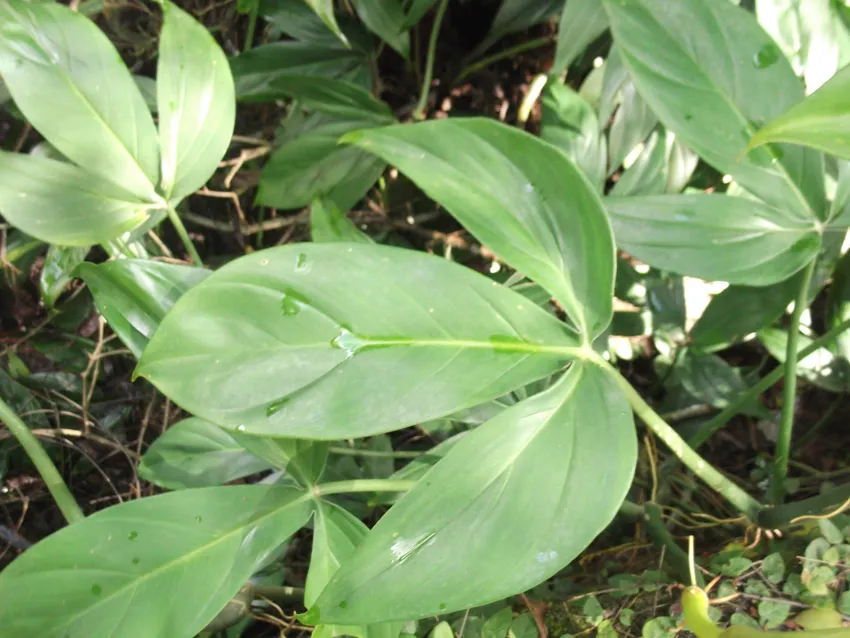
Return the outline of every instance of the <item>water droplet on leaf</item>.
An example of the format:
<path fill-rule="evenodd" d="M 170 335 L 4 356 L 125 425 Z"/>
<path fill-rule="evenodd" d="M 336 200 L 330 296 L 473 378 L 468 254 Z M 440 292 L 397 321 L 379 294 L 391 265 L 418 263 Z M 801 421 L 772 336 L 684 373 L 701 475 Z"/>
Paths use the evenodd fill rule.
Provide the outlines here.
<path fill-rule="evenodd" d="M 195 517 L 196 522 L 201 523 L 203 519 L 201 515 Z"/>
<path fill-rule="evenodd" d="M 102 589 L 101 585 L 97 584 L 93 584 L 91 588 L 92 593 L 97 596 L 101 595 L 102 591 Z"/>
<path fill-rule="evenodd" d="M 236 430 L 240 432 L 242 432 L 246 431 L 246 426 L 243 424 L 241 424 L 236 426 Z"/>
<path fill-rule="evenodd" d="M 342 329 L 339 335 L 331 341 L 331 347 L 342 350 L 349 356 L 353 356 L 365 343 L 362 339 L 353 333 L 346 329 Z"/>
<path fill-rule="evenodd" d="M 138 557 L 134 557 L 131 562 L 132 562 L 133 565 L 138 565 L 140 562 L 140 558 Z"/>
<path fill-rule="evenodd" d="M 131 541 L 136 540 L 138 536 L 138 532 L 134 530 L 129 533 L 128 538 Z"/>
<path fill-rule="evenodd" d="M 345 600 L 341 601 L 340 600 L 339 607 L 343 609 L 347 608 L 348 604 L 349 603 Z"/>
<path fill-rule="evenodd" d="M 278 400 L 268 404 L 266 411 L 266 416 L 270 417 L 282 409 L 289 401 L 289 397 L 285 397 Z"/>
<path fill-rule="evenodd" d="M 296 258 L 295 271 L 298 272 L 309 272 L 311 267 L 308 261 L 306 253 L 299 253 Z"/>
<path fill-rule="evenodd" d="M 781 56 L 781 52 L 776 44 L 772 43 L 768 43 L 759 49 L 755 55 L 753 60 L 753 64 L 756 68 L 761 69 L 767 68 L 777 62 Z"/>

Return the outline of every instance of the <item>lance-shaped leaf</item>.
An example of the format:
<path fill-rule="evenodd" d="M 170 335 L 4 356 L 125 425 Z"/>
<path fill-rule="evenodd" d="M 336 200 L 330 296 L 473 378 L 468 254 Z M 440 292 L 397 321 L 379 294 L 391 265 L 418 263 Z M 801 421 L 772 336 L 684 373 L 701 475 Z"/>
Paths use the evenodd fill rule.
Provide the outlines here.
<path fill-rule="evenodd" d="M 637 88 L 665 126 L 716 169 L 729 174 L 743 187 L 775 207 L 790 211 L 800 218 L 823 219 L 826 215 L 822 157 L 815 151 L 789 146 L 769 150 L 761 149 L 744 156 L 742 152 L 756 128 L 785 110 L 803 98 L 803 87 L 777 46 L 759 26 L 752 14 L 725 0 L 694 0 L 672 4 L 664 0 L 637 0 L 626 2 L 603 0 L 617 47 Z"/>
<path fill-rule="evenodd" d="M 42 157 L 0 151 L 0 212 L 10 223 L 29 235 L 47 242 L 67 246 L 87 246 L 112 240 L 142 223 L 147 218 L 149 205 L 139 201 L 110 182 L 85 172 L 74 165 Z"/>
<path fill-rule="evenodd" d="M 58 3 L 31 3 L 20 0 L 5 0 L 0 7 L 0 72 L 16 104 L 36 129 L 66 157 L 92 173 L 112 182 L 138 198 L 155 202 L 155 188 L 159 175 L 159 153 L 155 128 L 146 104 L 133 79 L 113 45 L 91 20 Z"/>
<path fill-rule="evenodd" d="M 146 480 L 172 490 L 220 485 L 271 468 L 270 464 L 249 452 L 223 429 L 201 419 L 190 417 L 171 426 L 157 438 L 144 455 L 138 469 L 139 475 Z"/>
<path fill-rule="evenodd" d="M 769 143 L 786 142 L 815 148 L 844 159 L 850 159 L 850 65 L 843 68 L 825 84 L 802 102 L 768 123 L 754 134 L 748 148 L 753 149 Z"/>
<path fill-rule="evenodd" d="M 229 146 L 235 123 L 235 102 L 234 85 L 227 59 L 209 31 L 176 5 L 167 1 L 163 3 L 164 23 L 161 36 L 157 72 L 157 99 L 159 118 L 159 135 L 162 158 L 162 191 L 167 199 L 175 203 L 203 186 L 212 174 Z"/>
<path fill-rule="evenodd" d="M 799 221 L 780 210 L 754 200 L 724 195 L 704 195 L 700 194 L 629 197 L 607 197 L 606 202 L 619 247 L 652 266 L 686 275 L 750 286 L 764 286 L 785 280 L 817 256 L 820 246 L 820 236 L 809 222 Z"/>
<path fill-rule="evenodd" d="M 317 197 L 312 201 L 310 212 L 310 232 L 312 241 L 321 243 L 338 242 L 374 243 L 372 239 L 364 233 L 332 202 Z"/>
<path fill-rule="evenodd" d="M 153 636 L 194 636 L 220 611 L 272 551 L 307 522 L 313 510 L 311 497 L 298 489 L 281 486 L 238 486 L 185 490 L 131 501 L 108 508 L 54 534 L 31 548 L 0 573 L 0 625 L 5 636 L 38 636 L 42 638 L 91 638 L 97 636 L 121 636 L 125 638 L 149 638 Z"/>
<path fill-rule="evenodd" d="M 526 590 L 557 573 L 593 540 L 614 517 L 631 483 L 636 459 L 636 435 L 627 403 L 600 368 L 590 363 L 576 363 L 553 388 L 514 406 L 467 435 L 382 518 L 351 559 L 347 560 L 314 605 L 321 622 L 362 624 L 376 619 L 397 620 L 433 616 L 493 602 Z"/>
<path fill-rule="evenodd" d="M 100 264 L 82 263 L 77 270 L 78 275 L 84 280 L 91 291 L 98 309 L 112 329 L 137 358 L 139 357 L 168 311 L 182 294 L 208 276 L 211 272 L 205 269 L 145 260 L 124 259 Z"/>
<path fill-rule="evenodd" d="M 413 125 L 400 125 L 362 131 L 342 138 L 384 158 L 415 182 L 423 191 L 443 206 L 496 254 L 548 290 L 560 302 L 581 333 L 589 339 L 601 333 L 610 322 L 615 261 L 613 239 L 605 211 L 594 188 L 569 158 L 556 148 L 524 132 L 495 121 L 477 118 L 436 120 Z"/>
<path fill-rule="evenodd" d="M 334 11 L 334 4 L 333 0 L 304 0 L 306 3 L 326 25 L 339 39 L 345 46 L 350 46 L 347 38 L 338 25 Z"/>
<path fill-rule="evenodd" d="M 405 58 L 409 57 L 410 43 L 409 35 L 404 26 L 406 18 L 401 0 L 352 0 L 353 5 L 359 17 L 367 27 Z"/>
<path fill-rule="evenodd" d="M 577 354 L 577 337 L 562 324 L 522 296 L 470 270 L 440 258 L 402 249 L 367 244 L 305 243 L 266 250 L 234 260 L 184 295 L 167 315 L 145 351 L 137 371 L 189 412 L 215 423 L 249 433 L 332 440 L 374 434 L 429 420 L 487 401 L 555 371 Z"/>
<path fill-rule="evenodd" d="M 601 2 L 597 0 L 567 0 L 564 4 L 559 26 L 558 37 L 555 59 L 550 71 L 551 75 L 558 75 L 566 71 L 572 62 L 596 39 L 607 29 L 607 17 Z"/>

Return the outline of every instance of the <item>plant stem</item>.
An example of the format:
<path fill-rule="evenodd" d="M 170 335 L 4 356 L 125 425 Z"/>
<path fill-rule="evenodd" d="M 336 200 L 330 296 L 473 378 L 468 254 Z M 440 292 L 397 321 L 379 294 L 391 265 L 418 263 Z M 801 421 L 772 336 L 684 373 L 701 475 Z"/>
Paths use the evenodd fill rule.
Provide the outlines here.
<path fill-rule="evenodd" d="M 166 204 L 165 209 L 167 214 L 192 260 L 193 264 L 199 267 L 203 267 L 203 262 L 185 228 L 176 210 L 173 206 Z"/>
<path fill-rule="evenodd" d="M 448 0 L 441 0 L 435 18 L 429 40 L 429 45 L 426 60 L 426 67 L 419 101 L 416 108 L 413 113 L 413 118 L 417 120 L 423 119 L 425 109 L 427 105 L 433 74 L 433 69 L 436 51 L 436 46 L 441 26 L 448 4 Z"/>
<path fill-rule="evenodd" d="M 39 473 L 66 520 L 70 524 L 80 521 L 85 517 L 83 513 L 57 469 L 42 445 L 26 425 L 10 407 L 0 397 L 0 419 L 7 427 L 23 448 Z"/>
<path fill-rule="evenodd" d="M 785 492 L 784 482 L 787 476 L 796 400 L 798 350 L 799 330 L 801 316 L 807 305 L 809 288 L 817 260 L 813 259 L 806 267 L 794 306 L 789 327 L 784 367 L 785 371 L 785 383 L 783 389 L 783 401 L 778 438 L 776 443 L 773 476 L 771 484 L 771 499 L 775 505 L 782 502 Z"/>
<path fill-rule="evenodd" d="M 388 458 L 415 459 L 427 454 L 427 452 L 403 451 L 388 451 L 361 449 L 333 446 L 329 448 L 329 452 L 337 455 L 370 457 L 377 458 Z"/>
<path fill-rule="evenodd" d="M 655 503 L 647 502 L 642 506 L 645 512 L 644 519 L 646 530 L 650 537 L 657 547 L 666 549 L 665 560 L 670 562 L 677 572 L 682 582 L 691 582 L 691 573 L 689 555 L 678 544 L 666 527 L 663 521 L 661 508 Z M 693 572 L 693 584 L 705 588 L 705 582 L 701 572 Z"/>
<path fill-rule="evenodd" d="M 303 601 L 304 589 L 302 588 L 287 586 L 269 586 L 257 585 L 252 587 L 252 592 L 255 597 L 262 597 L 280 603 L 290 603 Z"/>
<path fill-rule="evenodd" d="M 599 356 L 597 361 L 613 379 L 622 390 L 635 413 L 667 446 L 677 458 L 681 461 L 709 486 L 739 510 L 753 520 L 762 506 L 752 497 L 708 463 L 687 444 L 676 431 L 661 418 L 644 400 L 626 379 L 610 364 Z"/>
<path fill-rule="evenodd" d="M 556 40 L 556 36 L 547 36 L 520 43 L 490 56 L 468 65 L 456 78 L 452 84 L 457 84 L 471 74 L 496 62 L 522 52 L 545 46 Z"/>
<path fill-rule="evenodd" d="M 786 370 L 784 366 L 779 366 L 764 377 L 755 385 L 740 395 L 731 403 L 714 417 L 701 426 L 699 430 L 689 439 L 688 444 L 696 449 L 708 440 L 713 434 L 724 426 L 730 420 L 741 411 L 742 406 L 752 401 L 762 394 L 784 377 Z M 850 328 L 850 317 L 834 327 L 817 339 L 813 341 L 799 352 L 798 361 L 802 361 L 808 356 L 834 339 L 841 333 Z"/>
<path fill-rule="evenodd" d="M 777 529 L 785 527 L 794 520 L 801 517 L 829 517 L 829 512 L 833 511 L 847 503 L 850 498 L 850 483 L 827 490 L 820 494 L 803 500 L 780 505 L 776 507 L 766 507 L 760 511 L 757 520 L 758 525 L 765 529 Z"/>
<path fill-rule="evenodd" d="M 247 29 L 246 38 L 244 43 L 243 52 L 247 52 L 252 48 L 258 15 L 259 5 L 259 0 L 255 0 L 252 4 L 249 16 L 249 21 Z"/>
<path fill-rule="evenodd" d="M 335 494 L 367 492 L 405 492 L 411 490 L 419 481 L 407 480 L 373 479 L 356 479 L 354 480 L 334 482 L 318 485 L 314 488 L 317 496 L 325 496 Z"/>

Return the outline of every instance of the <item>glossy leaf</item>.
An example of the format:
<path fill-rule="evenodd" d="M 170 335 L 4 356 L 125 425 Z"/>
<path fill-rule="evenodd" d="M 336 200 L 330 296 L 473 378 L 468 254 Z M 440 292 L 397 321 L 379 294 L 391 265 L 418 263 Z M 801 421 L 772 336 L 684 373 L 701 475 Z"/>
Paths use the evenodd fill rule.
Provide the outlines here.
<path fill-rule="evenodd" d="M 136 638 L 155 636 L 193 636 L 211 620 L 263 562 L 265 558 L 308 520 L 313 510 L 312 499 L 300 490 L 281 486 L 239 486 L 185 490 L 126 502 L 99 512 L 56 533 L 31 548 L 0 573 L 0 625 L 5 635 L 47 638 L 86 638 L 108 635 Z"/>
<path fill-rule="evenodd" d="M 147 378 L 175 402 L 197 416 L 246 433 L 331 440 L 375 434 L 436 418 L 483 402 L 558 370 L 575 354 L 577 339 L 565 326 L 517 294 L 468 269 L 430 255 L 376 245 L 306 243 L 265 250 L 233 261 L 183 296 L 167 316 L 143 355 L 136 374 Z"/>
<path fill-rule="evenodd" d="M 39 280 L 39 289 L 42 299 L 46 306 L 52 308 L 73 277 L 74 269 L 85 260 L 90 250 L 90 246 L 74 247 L 66 247 L 55 245 L 51 245 L 48 250 L 43 263 L 42 270 Z"/>
<path fill-rule="evenodd" d="M 0 72 L 16 104 L 36 129 L 65 156 L 86 170 L 117 185 L 137 198 L 149 201 L 156 201 L 154 189 L 159 180 L 159 153 L 154 125 L 144 100 L 115 48 L 92 21 L 58 3 L 31 3 L 20 0 L 5 0 L 0 7 Z"/>
<path fill-rule="evenodd" d="M 637 92 L 636 87 L 630 80 L 626 79 L 621 86 L 620 95 L 620 104 L 615 114 L 609 133 L 608 175 L 613 174 L 623 163 L 636 146 L 644 142 L 658 123 L 658 119 L 647 103 Z"/>
<path fill-rule="evenodd" d="M 409 58 L 410 50 L 410 41 L 409 36 L 404 27 L 405 21 L 405 15 L 401 0 L 351 0 L 354 8 L 360 18 L 369 29 L 405 58 Z"/>
<path fill-rule="evenodd" d="M 376 123 L 386 124 L 395 121 L 391 111 L 385 103 L 375 98 L 367 91 L 356 84 L 346 80 L 295 75 L 286 75 L 269 82 L 271 89 L 280 95 L 296 99 L 302 108 L 318 111 L 341 119 L 358 120 L 369 120 L 374 119 Z"/>
<path fill-rule="evenodd" d="M 806 99 L 764 126 L 753 135 L 749 148 L 755 148 L 769 143 L 788 142 L 818 149 L 844 159 L 850 159 L 850 66 L 846 66 L 818 90 Z"/>
<path fill-rule="evenodd" d="M 602 35 L 607 28 L 607 17 L 600 0 L 566 0 L 561 16 L 558 33 L 558 39 L 555 60 L 549 73 L 553 75 L 558 75 L 564 72 L 592 42 Z"/>
<path fill-rule="evenodd" d="M 379 155 L 406 175 L 433 199 L 447 208 L 464 226 L 497 255 L 549 291 L 562 304 L 571 320 L 588 339 L 599 335 L 611 321 L 614 268 L 614 247 L 608 220 L 597 193 L 581 172 L 561 151 L 521 131 L 491 120 L 474 118 L 436 120 L 413 125 L 400 125 L 363 131 L 343 138 Z"/>
<path fill-rule="evenodd" d="M 610 195 L 618 197 L 661 194 L 665 192 L 667 185 L 666 163 L 667 155 L 666 142 L 663 132 L 654 131 L 640 146 L 640 152 L 637 157 L 620 175 L 618 180 L 610 191 Z"/>
<path fill-rule="evenodd" d="M 231 436 L 248 451 L 267 462 L 273 467 L 283 470 L 300 485 L 310 487 L 316 484 L 324 471 L 328 455 L 328 446 L 326 442 L 303 439 L 273 438 L 249 435 L 239 431 L 234 431 Z"/>
<path fill-rule="evenodd" d="M 161 187 L 166 199 L 176 202 L 203 186 L 213 173 L 229 146 L 235 123 L 235 102 L 234 85 L 227 59 L 209 31 L 188 14 L 171 2 L 165 1 L 163 5 L 164 23 L 161 35 L 157 72 L 157 98 L 159 118 L 159 136 L 162 159 Z"/>
<path fill-rule="evenodd" d="M 723 195 L 705 195 L 701 194 L 606 198 L 606 203 L 619 247 L 651 266 L 709 280 L 727 281 L 734 284 L 763 286 L 785 280 L 817 256 L 820 246 L 819 234 L 807 223 L 795 220 L 783 212 L 753 200 Z"/>
<path fill-rule="evenodd" d="M 799 360 L 797 366 L 797 376 L 804 378 L 819 387 L 831 392 L 847 392 L 850 387 L 850 362 L 846 359 L 833 353 L 827 347 L 821 347 L 803 359 Z M 758 336 L 760 340 L 774 358 L 783 364 L 786 355 L 788 334 L 786 330 L 778 328 L 768 328 L 759 332 Z M 798 351 L 811 344 L 811 338 L 801 334 L 798 338 Z"/>
<path fill-rule="evenodd" d="M 317 198 L 312 203 L 310 213 L 310 232 L 312 241 L 324 243 L 333 242 L 349 242 L 374 243 L 370 237 L 358 229 L 354 223 L 346 217 L 344 213 L 331 202 Z"/>
<path fill-rule="evenodd" d="M 261 173 L 257 199 L 258 203 L 275 208 L 294 209 L 310 205 L 316 197 L 321 197 L 344 211 L 349 210 L 366 194 L 385 170 L 386 164 L 382 159 L 356 148 L 339 144 L 339 138 L 343 133 L 376 125 L 372 119 L 342 120 L 320 114 L 309 117 L 299 131 L 286 133 L 281 145 L 273 154 Z"/>
<path fill-rule="evenodd" d="M 404 30 L 408 30 L 417 25 L 436 2 L 436 0 L 410 0 L 407 7 L 405 18 L 402 27 Z"/>
<path fill-rule="evenodd" d="M 715 350 L 739 342 L 745 337 L 770 325 L 781 317 L 790 303 L 795 299 L 799 284 L 798 277 L 794 277 L 766 287 L 730 286 L 714 297 L 691 330 L 690 337 L 693 347 L 702 350 Z"/>
<path fill-rule="evenodd" d="M 231 481 L 269 469 L 271 465 L 250 453 L 221 428 L 201 419 L 190 417 L 171 426 L 155 440 L 145 453 L 138 467 L 139 475 L 144 479 L 171 490 L 222 485 Z"/>
<path fill-rule="evenodd" d="M 356 548 L 369 533 L 369 528 L 358 519 L 337 505 L 320 499 L 316 504 L 316 509 L 314 521 L 313 544 L 310 559 L 310 567 L 306 578 L 304 602 L 307 607 L 311 607 L 343 562 L 353 554 Z"/>
<path fill-rule="evenodd" d="M 605 138 L 601 134 L 598 120 L 591 106 L 570 88 L 556 81 L 550 81 L 545 88 L 542 99 L 542 121 L 541 138 L 563 150 L 584 173 L 597 192 L 602 193 L 605 177 L 607 155 Z"/>
<path fill-rule="evenodd" d="M 772 150 L 761 149 L 743 157 L 742 153 L 756 127 L 778 115 L 803 97 L 802 86 L 776 44 L 761 29 L 752 14 L 725 0 L 697 0 L 676 4 L 674 11 L 666 0 L 636 0 L 629 2 L 603 0 L 617 47 L 638 90 L 664 125 L 716 169 L 731 176 L 743 187 L 774 207 L 788 211 L 800 219 L 823 219 L 826 215 L 824 194 L 822 157 L 813 151 L 787 146 Z"/>
<path fill-rule="evenodd" d="M 149 205 L 137 200 L 109 182 L 88 174 L 74 165 L 46 158 L 0 151 L 0 211 L 7 221 L 32 237 L 51 243 L 68 246 L 87 246 L 112 240 L 142 223 L 146 218 Z"/>
<path fill-rule="evenodd" d="M 333 0 L 304 0 L 307 4 L 326 25 L 340 40 L 344 44 L 348 47 L 349 43 L 346 37 L 339 27 L 334 12 L 334 4 Z"/>
<path fill-rule="evenodd" d="M 636 436 L 627 403 L 598 366 L 578 362 L 552 389 L 520 403 L 467 435 L 409 492 L 378 523 L 352 558 L 345 563 L 315 604 L 322 622 L 362 623 L 377 619 L 408 619 L 443 614 L 496 601 L 532 587 L 558 572 L 592 541 L 613 518 L 631 484 L 636 458 Z"/>
<path fill-rule="evenodd" d="M 235 85 L 236 96 L 240 100 L 248 102 L 270 102 L 283 97 L 272 87 L 273 81 L 286 76 L 298 76 L 336 78 L 348 80 L 368 89 L 372 83 L 368 59 L 361 52 L 341 46 L 327 46 L 322 43 L 295 41 L 282 41 L 259 46 L 231 59 L 230 63 Z"/>
<path fill-rule="evenodd" d="M 99 311 L 111 328 L 136 357 L 140 356 L 162 320 L 179 297 L 210 274 L 208 270 L 147 260 L 121 259 L 100 264 L 82 263 L 76 271 L 89 287 Z"/>

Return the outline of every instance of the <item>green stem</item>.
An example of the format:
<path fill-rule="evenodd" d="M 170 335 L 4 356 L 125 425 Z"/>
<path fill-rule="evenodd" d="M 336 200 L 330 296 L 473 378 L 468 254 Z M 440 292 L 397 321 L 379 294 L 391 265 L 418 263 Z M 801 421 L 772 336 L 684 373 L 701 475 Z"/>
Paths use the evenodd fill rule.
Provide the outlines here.
<path fill-rule="evenodd" d="M 457 84 L 473 73 L 503 59 L 511 57 L 519 53 L 551 44 L 556 38 L 556 36 L 547 36 L 523 42 L 480 60 L 467 66 L 454 80 L 453 84 Z"/>
<path fill-rule="evenodd" d="M 644 400 L 626 379 L 610 364 L 599 357 L 597 361 L 613 379 L 622 390 L 635 413 L 667 446 L 679 460 L 685 464 L 697 476 L 740 511 L 753 520 L 761 508 L 761 504 L 708 463 L 687 444 L 676 431 L 661 418 Z"/>
<path fill-rule="evenodd" d="M 262 597 L 280 603 L 290 603 L 303 601 L 304 589 L 296 587 L 286 586 L 271 586 L 255 585 L 251 590 L 254 597 Z"/>
<path fill-rule="evenodd" d="M 426 60 L 426 67 L 419 101 L 416 108 L 413 113 L 413 118 L 417 120 L 423 119 L 428 100 L 433 74 L 433 69 L 436 51 L 436 46 L 441 26 L 448 4 L 448 0 L 441 0 L 432 28 L 429 40 L 429 45 Z"/>
<path fill-rule="evenodd" d="M 407 451 L 388 451 L 348 448 L 346 447 L 337 447 L 333 446 L 329 448 L 329 452 L 336 455 L 357 456 L 382 458 L 417 459 L 428 453 L 423 452 Z"/>
<path fill-rule="evenodd" d="M 246 38 L 244 45 L 243 52 L 248 52 L 252 48 L 258 15 L 259 4 L 259 0 L 255 0 L 252 4 L 249 16 L 249 21 L 247 29 Z"/>
<path fill-rule="evenodd" d="M 677 572 L 682 582 L 690 582 L 691 573 L 689 555 L 678 544 L 665 525 L 662 516 L 662 509 L 655 503 L 649 502 L 642 505 L 645 512 L 644 519 L 646 530 L 653 542 L 660 548 L 666 548 L 665 560 L 670 562 Z M 695 585 L 705 588 L 705 582 L 701 571 L 694 572 Z"/>
<path fill-rule="evenodd" d="M 203 262 L 185 228 L 176 210 L 173 206 L 166 204 L 165 209 L 167 214 L 192 260 L 194 264 L 199 267 L 203 267 Z"/>
<path fill-rule="evenodd" d="M 809 288 L 817 260 L 813 259 L 806 267 L 794 306 L 789 327 L 784 367 L 785 371 L 785 382 L 783 390 L 783 403 L 778 436 L 775 449 L 775 455 L 771 488 L 771 498 L 774 504 L 781 503 L 784 497 L 785 491 L 784 483 L 787 476 L 794 417 L 794 410 L 796 399 L 798 350 L 799 330 L 801 316 L 807 305 Z"/>
<path fill-rule="evenodd" d="M 23 448 L 36 468 L 65 518 L 70 525 L 85 518 L 83 513 L 57 469 L 42 445 L 26 425 L 10 407 L 0 397 L 0 419 L 7 427 Z"/>
<path fill-rule="evenodd" d="M 786 370 L 783 366 L 779 366 L 764 377 L 755 385 L 740 395 L 731 403 L 714 417 L 701 426 L 699 430 L 689 439 L 688 444 L 695 449 L 699 447 L 741 411 L 742 406 L 753 401 L 785 376 Z M 802 361 L 808 356 L 827 344 L 850 327 L 850 317 L 828 331 L 824 335 L 813 341 L 799 352 L 798 361 Z"/>
<path fill-rule="evenodd" d="M 356 479 L 354 480 L 334 482 L 318 485 L 314 488 L 317 496 L 324 496 L 336 494 L 368 492 L 406 492 L 413 488 L 418 481 L 406 480 L 374 479 Z"/>
<path fill-rule="evenodd" d="M 850 498 L 850 484 L 844 484 L 807 499 L 780 505 L 776 507 L 766 507 L 759 512 L 757 519 L 758 525 L 765 529 L 777 529 L 785 527 L 794 519 L 805 516 L 822 516 L 843 507 Z"/>

